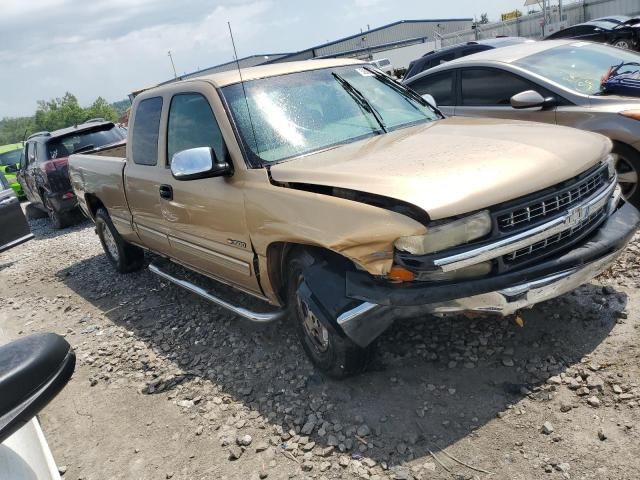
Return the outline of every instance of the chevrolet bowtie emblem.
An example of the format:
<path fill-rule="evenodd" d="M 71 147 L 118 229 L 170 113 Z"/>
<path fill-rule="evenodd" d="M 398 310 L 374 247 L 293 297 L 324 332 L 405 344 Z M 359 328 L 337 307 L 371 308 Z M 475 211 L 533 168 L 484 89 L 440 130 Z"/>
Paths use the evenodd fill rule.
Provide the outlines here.
<path fill-rule="evenodd" d="M 581 205 L 576 207 L 569 209 L 567 217 L 565 221 L 565 225 L 569 227 L 575 226 L 581 223 L 588 218 L 590 210 L 590 205 Z"/>

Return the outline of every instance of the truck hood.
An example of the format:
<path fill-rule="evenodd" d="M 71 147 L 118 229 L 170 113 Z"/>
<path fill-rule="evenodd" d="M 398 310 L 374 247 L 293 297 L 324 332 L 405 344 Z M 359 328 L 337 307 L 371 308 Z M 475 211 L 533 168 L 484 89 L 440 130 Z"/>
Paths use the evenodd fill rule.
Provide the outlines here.
<path fill-rule="evenodd" d="M 341 188 L 385 196 L 410 203 L 426 211 L 432 220 L 464 214 L 511 200 L 549 187 L 576 176 L 602 160 L 611 149 L 611 141 L 603 136 L 566 127 L 508 120 L 453 117 L 443 120 L 400 130 L 294 159 L 270 166 L 271 178 L 277 182 L 309 184 Z"/>

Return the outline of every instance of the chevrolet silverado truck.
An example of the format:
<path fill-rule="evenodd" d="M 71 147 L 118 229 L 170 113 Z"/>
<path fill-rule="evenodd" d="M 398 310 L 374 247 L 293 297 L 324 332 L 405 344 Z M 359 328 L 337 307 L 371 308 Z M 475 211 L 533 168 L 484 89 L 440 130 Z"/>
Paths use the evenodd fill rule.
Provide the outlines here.
<path fill-rule="evenodd" d="M 306 353 L 319 369 L 338 378 L 363 371 L 370 360 L 375 339 L 397 319 L 426 313 L 440 315 L 468 312 L 507 315 L 560 295 L 590 281 L 616 259 L 638 227 L 640 214 L 620 197 L 610 140 L 601 135 L 558 126 L 494 119 L 446 118 L 418 95 L 371 66 L 350 60 L 317 60 L 256 67 L 185 80 L 146 90 L 134 99 L 126 148 L 70 156 L 70 179 L 81 209 L 93 220 L 106 255 L 118 272 L 129 272 L 143 267 L 145 249 L 156 254 L 149 270 L 252 321 L 264 322 L 290 316 Z M 171 269 L 171 261 L 232 286 L 271 304 L 265 313 L 236 304 Z"/>

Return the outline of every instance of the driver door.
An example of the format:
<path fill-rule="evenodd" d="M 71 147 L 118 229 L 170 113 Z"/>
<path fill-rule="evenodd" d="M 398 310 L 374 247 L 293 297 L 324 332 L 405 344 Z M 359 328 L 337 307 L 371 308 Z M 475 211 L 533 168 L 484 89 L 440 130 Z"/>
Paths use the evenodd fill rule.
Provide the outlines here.
<path fill-rule="evenodd" d="M 459 100 L 454 112 L 456 116 L 484 117 L 533 121 L 547 123 L 556 123 L 556 107 L 542 110 L 538 109 L 514 109 L 510 102 L 511 97 L 524 91 L 531 90 L 537 91 L 544 97 L 549 96 L 548 92 L 527 80 L 513 73 L 494 68 L 465 68 L 459 70 Z"/>
<path fill-rule="evenodd" d="M 0 252 L 34 238 L 23 212 L 19 201 L 4 175 L 0 172 Z"/>

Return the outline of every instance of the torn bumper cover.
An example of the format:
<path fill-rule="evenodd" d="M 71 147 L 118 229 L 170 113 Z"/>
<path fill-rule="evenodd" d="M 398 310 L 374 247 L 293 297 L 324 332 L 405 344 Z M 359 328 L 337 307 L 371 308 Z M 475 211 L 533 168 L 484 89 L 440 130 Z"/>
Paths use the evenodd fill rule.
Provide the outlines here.
<path fill-rule="evenodd" d="M 322 265 L 315 265 L 306 270 L 304 276 L 306 285 L 302 294 L 309 299 L 318 317 L 331 328 L 343 333 L 360 346 L 368 345 L 397 319 L 423 313 L 441 314 L 471 311 L 507 315 L 540 302 L 554 298 L 587 283 L 609 267 L 619 255 L 640 225 L 640 213 L 631 205 L 625 204 L 611 215 L 592 237 L 564 254 L 518 270 L 475 280 L 460 281 L 455 283 L 417 282 L 394 284 L 360 271 L 349 271 L 345 274 L 334 272 Z"/>

